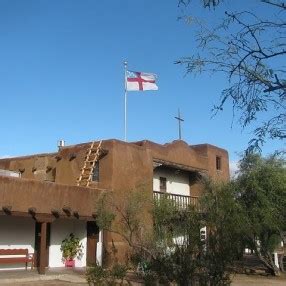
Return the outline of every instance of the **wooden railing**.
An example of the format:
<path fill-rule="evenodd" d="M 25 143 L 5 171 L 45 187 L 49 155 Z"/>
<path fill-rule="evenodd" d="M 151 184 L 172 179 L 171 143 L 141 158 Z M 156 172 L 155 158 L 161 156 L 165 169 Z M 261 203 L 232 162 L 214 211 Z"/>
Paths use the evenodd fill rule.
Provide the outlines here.
<path fill-rule="evenodd" d="M 193 205 L 195 208 L 199 210 L 199 197 L 197 196 L 190 196 L 180 195 L 169 193 L 163 192 L 153 191 L 153 198 L 156 200 L 165 199 L 163 198 L 168 199 L 173 202 L 174 202 L 174 206 L 181 210 L 186 209 L 187 209 L 189 205 Z"/>

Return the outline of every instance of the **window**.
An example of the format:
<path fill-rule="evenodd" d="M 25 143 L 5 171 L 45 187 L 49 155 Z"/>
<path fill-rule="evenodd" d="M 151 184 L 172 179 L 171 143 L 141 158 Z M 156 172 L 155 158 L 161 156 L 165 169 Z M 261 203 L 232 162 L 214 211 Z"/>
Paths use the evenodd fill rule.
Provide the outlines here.
<path fill-rule="evenodd" d="M 160 177 L 160 192 L 166 192 L 166 178 L 164 177 Z"/>
<path fill-rule="evenodd" d="M 217 156 L 216 157 L 216 170 L 221 170 L 221 157 Z"/>
<path fill-rule="evenodd" d="M 99 182 L 99 162 L 98 160 L 95 164 L 93 171 L 92 180 L 92 181 L 97 182 Z"/>

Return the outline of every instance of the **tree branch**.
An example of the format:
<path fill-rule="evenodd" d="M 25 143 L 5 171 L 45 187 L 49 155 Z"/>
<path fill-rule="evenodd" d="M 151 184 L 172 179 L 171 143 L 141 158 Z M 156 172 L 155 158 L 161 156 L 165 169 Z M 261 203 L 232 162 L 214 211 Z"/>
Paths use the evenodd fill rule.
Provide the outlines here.
<path fill-rule="evenodd" d="M 261 0 L 261 2 L 272 5 L 276 7 L 281 8 L 286 10 L 286 6 L 284 2 L 276 2 L 269 0 Z"/>

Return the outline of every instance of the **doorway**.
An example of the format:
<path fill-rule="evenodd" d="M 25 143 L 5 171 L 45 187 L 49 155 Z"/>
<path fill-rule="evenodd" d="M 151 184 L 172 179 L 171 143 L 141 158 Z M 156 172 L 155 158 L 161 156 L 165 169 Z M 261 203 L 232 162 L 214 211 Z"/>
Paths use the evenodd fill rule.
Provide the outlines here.
<path fill-rule="evenodd" d="M 87 265 L 96 264 L 96 255 L 97 243 L 99 239 L 99 229 L 95 221 L 88 221 L 87 224 L 87 253 L 86 257 L 87 261 Z"/>

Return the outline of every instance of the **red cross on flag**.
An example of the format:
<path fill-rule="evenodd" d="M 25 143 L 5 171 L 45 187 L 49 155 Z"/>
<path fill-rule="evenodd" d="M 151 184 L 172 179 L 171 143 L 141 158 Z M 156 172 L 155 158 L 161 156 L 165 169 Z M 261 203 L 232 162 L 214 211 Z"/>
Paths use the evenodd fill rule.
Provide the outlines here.
<path fill-rule="evenodd" d="M 126 71 L 126 90 L 129 91 L 137 91 L 154 90 L 158 90 L 158 86 L 156 84 L 156 80 L 157 76 L 155 75 L 156 74 L 131 71 Z"/>

